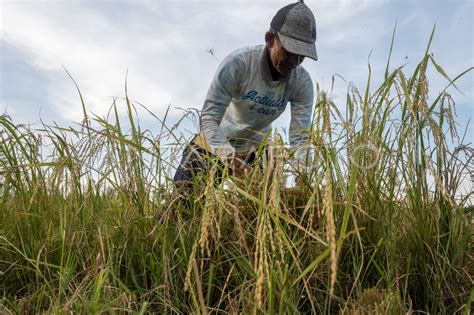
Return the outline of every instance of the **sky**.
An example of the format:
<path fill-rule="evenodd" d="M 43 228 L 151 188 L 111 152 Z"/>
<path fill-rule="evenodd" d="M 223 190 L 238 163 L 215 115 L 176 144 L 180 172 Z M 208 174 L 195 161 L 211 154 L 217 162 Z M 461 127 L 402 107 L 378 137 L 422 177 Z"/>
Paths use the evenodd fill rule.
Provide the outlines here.
<path fill-rule="evenodd" d="M 292 2 L 275 0 L 224 0 L 200 1 L 184 0 L 150 1 L 146 0 L 112 1 L 47 0 L 25 1 L 0 0 L 0 113 L 7 113 L 18 123 L 38 124 L 40 119 L 46 123 L 70 124 L 82 120 L 82 108 L 77 91 L 66 70 L 78 84 L 88 110 L 96 115 L 105 116 L 115 98 L 124 97 L 126 79 L 129 98 L 144 105 L 161 119 L 169 106 L 169 123 L 177 121 L 185 109 L 201 108 L 209 85 L 219 63 L 227 54 L 243 46 L 263 44 L 265 33 L 273 16 L 280 7 Z M 341 75 L 347 82 L 337 79 L 332 98 L 343 106 L 348 82 L 353 82 L 361 91 L 365 88 L 370 61 L 374 86 L 383 78 L 394 26 L 397 20 L 397 29 L 391 61 L 391 69 L 405 64 L 405 73 L 410 73 L 423 56 L 431 31 L 436 23 L 436 31 L 431 50 L 437 62 L 453 77 L 474 65 L 474 0 L 306 0 L 306 4 L 312 9 L 316 19 L 318 61 L 307 59 L 302 63 L 321 89 L 330 91 L 333 75 Z M 463 93 L 449 88 L 457 105 L 458 122 L 464 127 L 474 112 L 474 76 L 471 71 L 456 84 Z M 447 85 L 447 81 L 432 70 L 429 76 L 432 99 Z M 141 123 L 155 131 L 160 128 L 154 118 L 140 111 Z M 275 122 L 275 127 L 287 127 L 290 115 L 288 111 Z M 188 124 L 183 127 L 188 134 L 193 132 L 193 126 Z M 474 136 L 469 136 L 472 143 Z"/>

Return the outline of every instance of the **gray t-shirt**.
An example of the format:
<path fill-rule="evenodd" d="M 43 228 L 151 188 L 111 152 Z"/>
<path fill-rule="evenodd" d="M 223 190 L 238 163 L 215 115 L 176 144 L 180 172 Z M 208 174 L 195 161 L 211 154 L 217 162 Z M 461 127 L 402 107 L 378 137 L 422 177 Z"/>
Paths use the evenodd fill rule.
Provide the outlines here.
<path fill-rule="evenodd" d="M 271 126 L 271 123 L 283 113 L 289 101 L 291 105 L 291 120 L 289 130 L 290 147 L 294 148 L 305 143 L 308 138 L 307 131 L 310 127 L 314 100 L 314 92 L 313 83 L 309 74 L 300 64 L 291 73 L 277 81 L 272 81 L 266 45 L 260 45 L 241 48 L 227 56 L 219 66 L 208 91 L 201 115 L 201 126 L 203 135 L 213 154 L 222 157 L 234 152 L 240 153 L 245 152 L 257 147 Z"/>

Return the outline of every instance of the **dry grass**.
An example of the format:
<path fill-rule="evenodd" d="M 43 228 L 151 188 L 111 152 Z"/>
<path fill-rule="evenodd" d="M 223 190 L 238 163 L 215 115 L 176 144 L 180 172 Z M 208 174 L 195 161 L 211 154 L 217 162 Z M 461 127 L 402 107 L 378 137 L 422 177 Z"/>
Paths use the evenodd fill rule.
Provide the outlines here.
<path fill-rule="evenodd" d="M 455 129 L 454 103 L 446 88 L 430 102 L 427 68 L 432 67 L 452 85 L 468 71 L 450 79 L 427 50 L 418 67 L 408 77 L 401 67 L 387 73 L 381 86 L 371 87 L 371 72 L 364 93 L 349 84 L 345 107 L 334 103 L 327 92 L 319 91 L 308 142 L 316 149 L 308 162 L 309 174 L 293 167 L 294 156 L 275 145 L 270 149 L 267 166 L 238 179 L 227 174 L 223 184 L 215 185 L 214 176 L 217 166 L 206 176 L 196 178 L 195 189 L 184 196 L 173 195 L 170 177 L 174 170 L 169 164 L 177 151 L 165 151 L 164 142 L 180 142 L 173 128 L 163 127 L 157 136 L 141 128 L 134 114 L 134 104 L 126 97 L 124 101 L 128 112 L 128 121 L 119 118 L 115 101 L 111 109 L 111 118 L 91 117 L 84 106 L 84 120 L 76 129 L 44 125 L 41 130 L 32 130 L 14 123 L 6 116 L 0 116 L 0 313 L 210 313 L 214 314 L 231 313 L 332 313 L 355 314 L 428 312 L 433 313 L 469 313 L 474 300 L 473 235 L 471 195 L 459 197 L 460 184 L 469 178 L 473 149 L 462 143 Z M 282 185 L 287 175 L 297 177 L 298 188 L 287 188 Z M 279 135 L 273 135 L 274 144 L 283 143 Z"/>

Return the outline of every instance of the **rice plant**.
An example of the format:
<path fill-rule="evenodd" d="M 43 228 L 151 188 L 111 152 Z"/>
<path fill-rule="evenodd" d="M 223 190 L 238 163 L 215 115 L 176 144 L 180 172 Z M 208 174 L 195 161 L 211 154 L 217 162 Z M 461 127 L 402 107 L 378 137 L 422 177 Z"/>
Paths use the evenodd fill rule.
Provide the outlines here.
<path fill-rule="evenodd" d="M 135 109 L 137 105 L 127 97 L 113 102 L 108 116 L 100 117 L 89 114 L 80 96 L 85 118 L 75 128 L 46 124 L 35 130 L 14 122 L 6 115 L 0 116 L 0 313 L 149 313 L 206 314 L 231 313 L 398 314 L 419 312 L 469 314 L 474 297 L 472 192 L 460 197 L 461 185 L 472 176 L 473 148 L 464 142 L 456 127 L 454 101 L 448 91 L 469 69 L 453 78 L 449 77 L 429 52 L 429 43 L 425 55 L 412 73 L 406 74 L 403 66 L 386 72 L 381 86 L 372 86 L 370 66 L 366 88 L 362 91 L 349 84 L 345 104 L 335 104 L 329 91 L 318 91 L 309 143 L 315 149 L 308 158 L 309 172 L 292 167 L 295 157 L 284 148 L 281 134 L 275 133 L 258 150 L 263 167 L 257 167 L 241 178 L 234 177 L 220 164 L 215 163 L 210 172 L 195 177 L 192 190 L 181 196 L 170 180 L 182 140 L 175 128 L 156 118 L 162 127 L 158 134 L 141 129 Z M 448 87 L 429 100 L 428 67 L 433 67 L 447 82 Z M 288 175 L 296 178 L 298 186 L 290 188 L 284 186 Z M 119 105 L 127 108 L 127 121 L 122 121 L 118 113 Z M 219 169 L 226 176 L 222 183 L 216 184 L 214 175 Z"/>

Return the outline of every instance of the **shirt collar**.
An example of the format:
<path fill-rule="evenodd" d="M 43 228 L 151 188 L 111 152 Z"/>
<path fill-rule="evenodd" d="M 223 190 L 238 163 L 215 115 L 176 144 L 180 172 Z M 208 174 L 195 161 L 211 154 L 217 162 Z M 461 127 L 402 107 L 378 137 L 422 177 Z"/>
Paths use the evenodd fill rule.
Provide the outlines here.
<path fill-rule="evenodd" d="M 267 54 L 268 49 L 266 45 L 265 44 L 260 54 L 259 63 L 259 67 L 260 79 L 266 81 L 273 81 L 270 68 L 270 61 L 268 57 L 268 52 Z M 291 73 L 285 76 L 280 76 L 279 80 L 274 82 L 288 82 L 290 75 L 291 77 Z"/>

